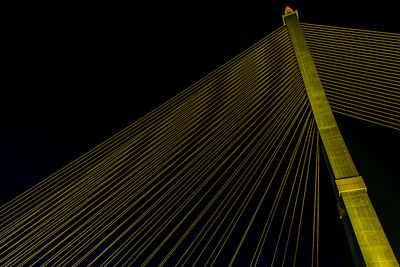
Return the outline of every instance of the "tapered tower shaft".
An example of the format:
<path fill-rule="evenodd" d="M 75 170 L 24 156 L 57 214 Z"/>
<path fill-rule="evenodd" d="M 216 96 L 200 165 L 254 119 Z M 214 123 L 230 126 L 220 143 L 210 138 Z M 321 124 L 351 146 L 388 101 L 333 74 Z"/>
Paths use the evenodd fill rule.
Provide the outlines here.
<path fill-rule="evenodd" d="M 367 266 L 399 266 L 378 218 L 367 193 L 366 187 L 362 178 L 358 172 L 342 137 L 332 112 L 307 45 L 303 32 L 298 19 L 298 13 L 285 10 L 288 13 L 283 16 L 284 23 L 287 27 L 305 86 L 320 136 L 332 171 L 334 176 L 335 185 L 338 190 L 339 197 L 342 199 L 363 257 L 364 261 Z"/>

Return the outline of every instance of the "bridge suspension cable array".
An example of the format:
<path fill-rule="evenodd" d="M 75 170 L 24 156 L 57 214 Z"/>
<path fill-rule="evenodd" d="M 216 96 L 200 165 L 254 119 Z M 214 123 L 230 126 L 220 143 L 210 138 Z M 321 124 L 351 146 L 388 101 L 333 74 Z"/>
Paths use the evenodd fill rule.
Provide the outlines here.
<path fill-rule="evenodd" d="M 130 264 L 191 265 L 247 264 L 256 265 L 293 265 L 301 261 L 305 265 L 318 266 L 319 252 L 319 187 L 320 141 L 301 76 L 286 27 L 282 26 L 231 60 L 156 109 L 0 208 L 0 265 L 7 265 L 126 265 Z M 399 62 L 399 35 L 302 23 L 311 51 L 334 112 L 361 119 L 398 130 L 400 126 Z"/>
<path fill-rule="evenodd" d="M 334 112 L 395 129 L 400 130 L 400 45 L 400 34 L 379 32 L 346 28 L 309 24 L 302 23 L 305 36 L 330 104 Z"/>

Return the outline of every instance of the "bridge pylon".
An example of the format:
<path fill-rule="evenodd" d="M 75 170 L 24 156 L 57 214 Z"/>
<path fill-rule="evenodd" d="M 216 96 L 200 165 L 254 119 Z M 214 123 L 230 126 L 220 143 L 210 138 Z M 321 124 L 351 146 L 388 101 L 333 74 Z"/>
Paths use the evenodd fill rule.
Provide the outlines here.
<path fill-rule="evenodd" d="M 287 27 L 294 51 L 307 93 L 308 97 L 316 123 L 326 155 L 327 160 L 333 175 L 334 186 L 337 190 L 337 197 L 343 203 L 346 214 L 351 224 L 352 229 L 356 238 L 359 249 L 362 255 L 362 260 L 361 265 L 372 266 L 399 266 L 395 256 L 367 193 L 367 189 L 363 180 L 357 170 L 335 120 L 308 47 L 298 18 L 298 12 L 286 7 L 283 17 L 284 23 Z"/>

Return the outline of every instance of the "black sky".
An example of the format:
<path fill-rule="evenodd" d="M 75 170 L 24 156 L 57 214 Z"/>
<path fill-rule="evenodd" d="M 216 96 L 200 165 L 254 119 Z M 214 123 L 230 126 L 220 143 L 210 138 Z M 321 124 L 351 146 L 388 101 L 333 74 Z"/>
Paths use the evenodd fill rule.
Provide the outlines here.
<path fill-rule="evenodd" d="M 113 4 L 67 5 L 19 6 L 12 9 L 5 25 L 6 30 L 3 36 L 3 81 L 0 120 L 1 130 L 0 148 L 1 205 L 122 129 L 239 53 L 281 25 L 282 21 L 281 14 L 286 3 L 299 10 L 300 20 L 309 23 L 358 28 L 399 33 L 399 23 L 391 2 L 323 1 L 306 1 L 218 2 L 197 2 L 173 3 L 168 1 L 126 5 Z M 400 250 L 400 218 L 396 213 L 400 204 L 398 170 L 399 156 L 391 153 L 399 151 L 399 133 L 344 118 L 338 118 L 339 125 L 356 163 L 365 178 L 371 197 L 397 255 Z M 339 253 L 344 253 L 347 245 L 334 241 L 329 245 Z M 330 218 L 337 230 L 342 228 L 333 209 Z M 327 207 L 335 208 L 335 203 L 327 201 Z M 330 197 L 327 189 L 326 198 Z"/>

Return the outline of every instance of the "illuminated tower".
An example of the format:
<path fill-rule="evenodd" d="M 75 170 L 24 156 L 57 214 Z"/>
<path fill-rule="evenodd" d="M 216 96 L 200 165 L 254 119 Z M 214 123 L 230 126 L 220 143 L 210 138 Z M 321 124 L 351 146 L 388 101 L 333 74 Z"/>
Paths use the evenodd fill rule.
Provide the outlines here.
<path fill-rule="evenodd" d="M 339 199 L 343 203 L 359 246 L 364 261 L 367 266 L 399 266 L 367 193 L 366 187 L 362 178 L 359 174 L 338 128 L 320 80 L 312 58 L 307 46 L 303 32 L 298 19 L 298 12 L 286 7 L 283 19 L 284 23 L 287 27 L 304 83 L 318 129 L 334 180 Z"/>

